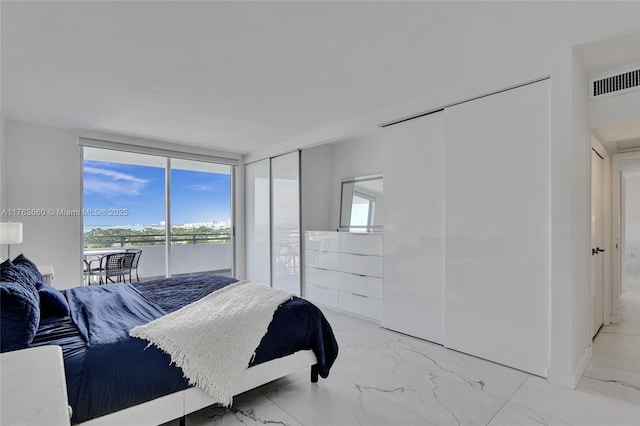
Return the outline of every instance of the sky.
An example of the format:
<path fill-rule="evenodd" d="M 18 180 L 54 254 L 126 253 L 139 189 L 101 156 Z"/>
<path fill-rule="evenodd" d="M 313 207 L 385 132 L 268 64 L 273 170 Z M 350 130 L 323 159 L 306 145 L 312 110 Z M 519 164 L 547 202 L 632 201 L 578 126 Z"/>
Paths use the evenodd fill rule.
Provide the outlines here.
<path fill-rule="evenodd" d="M 164 168 L 116 163 L 84 160 L 84 226 L 109 225 L 157 225 L 165 220 L 165 172 Z M 171 174 L 171 198 L 172 216 L 171 221 L 172 225 L 225 220 L 230 218 L 231 195 L 230 186 L 230 175 L 186 170 L 172 169 Z M 87 209 L 98 213 L 94 215 L 86 214 Z"/>

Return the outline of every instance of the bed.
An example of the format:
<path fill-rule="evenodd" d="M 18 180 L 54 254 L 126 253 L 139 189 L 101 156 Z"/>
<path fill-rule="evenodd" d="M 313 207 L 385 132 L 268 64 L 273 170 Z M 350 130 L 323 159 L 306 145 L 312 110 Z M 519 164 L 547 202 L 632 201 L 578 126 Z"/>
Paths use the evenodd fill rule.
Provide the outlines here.
<path fill-rule="evenodd" d="M 73 410 L 72 423 L 92 425 L 107 424 L 157 424 L 179 418 L 214 403 L 213 399 L 196 387 L 189 386 L 181 369 L 173 365 L 169 356 L 146 341 L 129 336 L 129 330 L 180 309 L 236 282 L 232 277 L 203 274 L 150 281 L 133 284 L 115 284 L 77 287 L 59 292 L 68 306 L 68 312 L 51 308 L 51 297 L 42 293 L 42 289 L 56 295 L 56 290 L 37 282 L 41 304 L 41 316 L 30 346 L 59 345 L 63 351 L 69 403 Z M 338 346 L 330 326 L 319 309 L 306 300 L 294 297 L 278 307 L 268 328 L 247 368 L 234 385 L 234 394 L 240 393 L 283 376 L 304 367 L 311 367 L 311 379 L 316 382 L 318 376 L 327 377 L 338 352 Z M 7 280 L 6 271 L 8 266 L 5 261 L 2 273 L 3 296 Z M 3 330 L 7 307 L 3 297 Z"/>

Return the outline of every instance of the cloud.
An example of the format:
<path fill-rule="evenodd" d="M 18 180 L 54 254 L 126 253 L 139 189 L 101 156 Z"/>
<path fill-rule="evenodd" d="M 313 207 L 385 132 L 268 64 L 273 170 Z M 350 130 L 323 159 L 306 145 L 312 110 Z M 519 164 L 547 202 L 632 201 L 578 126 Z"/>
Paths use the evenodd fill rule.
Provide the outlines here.
<path fill-rule="evenodd" d="M 196 191 L 209 192 L 213 190 L 214 189 L 213 186 L 209 185 L 201 184 L 192 184 L 194 185 L 189 185 L 189 189 Z"/>
<path fill-rule="evenodd" d="M 132 196 L 139 195 L 141 190 L 147 185 L 148 180 L 143 179 L 129 174 L 98 167 L 84 166 L 84 180 L 83 184 L 85 193 L 99 193 L 103 195 L 114 196 L 125 195 Z"/>

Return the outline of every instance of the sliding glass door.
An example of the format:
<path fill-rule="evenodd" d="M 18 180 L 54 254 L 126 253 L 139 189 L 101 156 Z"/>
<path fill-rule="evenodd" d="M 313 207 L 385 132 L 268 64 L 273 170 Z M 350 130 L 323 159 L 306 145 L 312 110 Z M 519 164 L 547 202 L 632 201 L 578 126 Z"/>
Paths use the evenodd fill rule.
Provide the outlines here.
<path fill-rule="evenodd" d="M 212 272 L 232 275 L 233 271 L 232 214 L 232 196 L 233 166 L 96 148 L 84 147 L 83 190 L 84 261 L 85 269 L 96 266 L 95 261 L 107 253 L 138 249 L 142 249 L 137 272 L 141 279 L 191 273 Z"/>
<path fill-rule="evenodd" d="M 171 244 L 170 251 L 171 267 L 171 275 L 209 271 L 224 274 L 231 274 L 232 255 L 231 232 L 231 166 L 178 159 L 170 159 L 170 222 Z"/>
<path fill-rule="evenodd" d="M 166 242 L 165 234 L 166 212 L 165 199 L 166 159 L 161 157 L 84 147 L 83 180 L 83 261 L 85 272 L 90 268 L 96 268 L 106 254 L 137 248 L 143 248 L 142 269 L 138 271 L 140 277 L 165 276 L 166 266 L 165 248 Z M 87 276 L 85 282 L 90 284 L 99 280 L 99 276 Z"/>

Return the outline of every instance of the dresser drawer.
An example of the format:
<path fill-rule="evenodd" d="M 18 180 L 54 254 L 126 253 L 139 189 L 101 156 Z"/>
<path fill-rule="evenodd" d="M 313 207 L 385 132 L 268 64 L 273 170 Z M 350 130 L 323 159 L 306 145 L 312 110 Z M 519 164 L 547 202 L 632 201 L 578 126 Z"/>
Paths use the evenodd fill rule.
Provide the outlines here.
<path fill-rule="evenodd" d="M 349 273 L 341 273 L 340 280 L 340 289 L 346 292 L 382 299 L 383 290 L 382 287 L 382 279 L 376 277 L 357 275 Z"/>
<path fill-rule="evenodd" d="M 378 320 L 382 320 L 382 300 L 345 292 L 340 292 L 339 297 L 339 308 L 345 311 L 347 311 L 366 317 Z"/>
<path fill-rule="evenodd" d="M 310 266 L 318 268 L 336 270 L 340 261 L 341 254 L 336 252 L 320 252 L 313 250 L 305 250 L 305 255 L 304 262 L 305 266 Z"/>
<path fill-rule="evenodd" d="M 318 251 L 328 251 L 339 252 L 339 233 L 332 233 L 312 231 L 305 231 L 305 249 L 308 249 Z"/>
<path fill-rule="evenodd" d="M 340 234 L 340 251 L 344 253 L 350 253 L 381 256 L 383 255 L 383 238 L 381 234 L 368 234 L 348 233 Z"/>
<path fill-rule="evenodd" d="M 339 258 L 340 262 L 338 270 L 355 274 L 372 276 L 381 278 L 383 275 L 383 261 L 381 256 L 356 255 L 356 254 L 341 253 Z"/>
<path fill-rule="evenodd" d="M 306 266 L 304 270 L 304 279 L 305 283 L 312 284 L 322 287 L 327 287 L 336 289 L 340 289 L 341 285 L 340 284 L 342 273 L 336 271 L 324 269 L 319 269 L 314 267 Z"/>
<path fill-rule="evenodd" d="M 305 285 L 305 298 L 312 302 L 316 302 L 316 303 L 331 307 L 338 308 L 339 306 L 339 294 L 338 290 L 307 283 Z"/>

